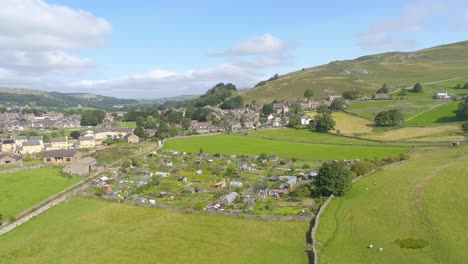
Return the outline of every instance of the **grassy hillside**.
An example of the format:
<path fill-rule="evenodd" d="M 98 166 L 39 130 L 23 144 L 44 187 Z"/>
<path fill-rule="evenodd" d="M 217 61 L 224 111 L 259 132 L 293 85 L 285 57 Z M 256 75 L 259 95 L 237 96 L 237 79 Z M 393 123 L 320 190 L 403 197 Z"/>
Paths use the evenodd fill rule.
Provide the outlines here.
<path fill-rule="evenodd" d="M 135 263 L 308 263 L 308 258 L 305 252 L 305 239 L 309 226 L 309 222 L 285 222 L 277 221 L 269 222 L 200 214 L 195 213 L 191 214 L 168 211 L 161 209 L 140 207 L 83 198 L 74 198 L 69 201 L 61 204 L 12 232 L 0 237 L 0 263 Z"/>
<path fill-rule="evenodd" d="M 131 105 L 138 104 L 139 100 L 127 99 L 122 99 L 111 97 L 92 94 L 70 94 L 55 92 L 47 92 L 29 89 L 13 88 L 0 88 L 0 105 L 10 106 L 15 105 L 23 106 L 28 105 L 34 107 L 40 107 L 50 109 L 56 109 L 61 110 L 76 106 L 89 107 L 106 110 L 111 108 L 116 105 Z"/>
<path fill-rule="evenodd" d="M 372 95 L 384 82 L 392 89 L 411 86 L 417 82 L 427 83 L 468 76 L 468 41 L 457 43 L 430 48 L 412 52 L 394 52 L 365 56 L 352 60 L 331 62 L 325 65 L 305 69 L 279 76 L 277 80 L 269 81 L 264 85 L 243 91 L 242 94 L 247 102 L 255 101 L 259 103 L 270 102 L 275 99 L 302 98 L 305 88 L 313 89 L 317 98 L 323 98 L 330 94 L 340 94 L 344 91 L 355 88 L 367 95 Z"/>
<path fill-rule="evenodd" d="M 409 161 L 373 174 L 366 177 L 354 185 L 352 191 L 343 198 L 334 199 L 322 217 L 317 235 L 319 245 L 319 263 L 465 263 L 468 258 L 467 243 L 468 222 L 464 220 L 468 217 L 468 194 L 465 189 L 468 188 L 467 168 L 468 155 L 465 148 L 445 148 L 418 149 Z M 425 240 L 429 245 L 420 249 L 406 249 L 399 246 L 394 240 L 410 238 Z M 375 247 L 369 248 L 370 243 Z M 379 247 L 384 250 L 379 252 Z"/>

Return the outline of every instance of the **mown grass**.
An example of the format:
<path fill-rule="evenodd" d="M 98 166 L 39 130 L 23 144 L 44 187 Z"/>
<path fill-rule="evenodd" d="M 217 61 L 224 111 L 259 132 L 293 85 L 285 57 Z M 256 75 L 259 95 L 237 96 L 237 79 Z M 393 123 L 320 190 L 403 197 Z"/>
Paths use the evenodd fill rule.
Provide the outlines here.
<path fill-rule="evenodd" d="M 320 247 L 319 259 L 321 263 L 462 263 L 468 259 L 468 251 L 466 251 L 468 227 L 468 195 L 466 191 L 468 187 L 468 167 L 464 165 L 468 160 L 467 148 L 458 148 L 441 147 L 420 149 L 415 152 L 409 161 L 370 175 L 353 185 L 352 191 L 344 197 L 334 199 L 322 216 L 317 236 Z M 428 242 L 428 246 L 420 249 L 403 249 L 394 241 L 407 238 L 420 239 Z M 372 249 L 368 247 L 371 243 L 374 247 Z M 384 250 L 379 252 L 379 247 Z"/>
<path fill-rule="evenodd" d="M 306 234 L 309 228 L 309 222 L 283 222 L 279 221 L 269 222 L 207 215 L 195 213 L 191 214 L 168 211 L 161 209 L 132 206 L 92 199 L 76 197 L 51 209 L 39 217 L 29 222 L 20 228 L 0 237 L 0 263 L 157 263 L 308 263 L 308 258 L 305 252 Z"/>
<path fill-rule="evenodd" d="M 338 145 L 302 143 L 266 139 L 243 136 L 227 135 L 217 135 L 219 136 L 199 137 L 185 138 L 167 141 L 163 149 L 185 152 L 199 153 L 200 149 L 207 153 L 212 153 L 246 155 L 256 156 L 264 152 L 270 154 L 274 154 L 279 157 L 318 160 L 353 159 L 382 158 L 407 152 L 410 148 L 398 147 L 368 146 L 356 146 Z"/>
<path fill-rule="evenodd" d="M 431 110 L 430 110 L 412 118 L 406 122 L 406 125 L 413 125 L 424 126 L 435 125 L 439 124 L 456 122 L 458 121 L 456 117 L 456 110 L 457 112 L 459 102 L 455 101 L 453 102 L 448 102 Z"/>
<path fill-rule="evenodd" d="M 26 170 L 12 173 L 0 174 L 0 211 L 3 215 L 4 219 L 8 219 L 8 217 L 13 216 L 29 208 L 79 181 L 81 179 L 77 177 L 69 178 L 62 175 L 62 168 L 49 168 L 42 168 Z"/>
<path fill-rule="evenodd" d="M 130 122 L 116 121 L 118 122 L 114 122 L 114 123 L 117 127 L 128 128 L 136 128 L 136 122 Z"/>
<path fill-rule="evenodd" d="M 370 145 L 375 145 L 380 143 L 371 141 L 354 138 L 347 137 L 331 134 L 313 132 L 307 129 L 277 128 L 279 129 L 270 129 L 258 130 L 250 132 L 249 135 L 250 136 L 260 137 L 272 139 L 278 139 L 296 141 L 316 143 L 328 143 L 347 144 Z"/>

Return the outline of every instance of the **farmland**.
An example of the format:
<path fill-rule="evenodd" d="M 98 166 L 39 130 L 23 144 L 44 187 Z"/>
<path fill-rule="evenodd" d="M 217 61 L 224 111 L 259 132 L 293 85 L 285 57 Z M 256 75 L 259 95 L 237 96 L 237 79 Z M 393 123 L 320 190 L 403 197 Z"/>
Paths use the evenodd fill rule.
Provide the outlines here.
<path fill-rule="evenodd" d="M 389 168 L 366 177 L 354 185 L 352 191 L 344 197 L 334 199 L 322 217 L 317 236 L 320 251 L 319 255 L 321 263 L 461 263 L 468 258 L 468 254 L 466 250 L 468 225 L 465 220 L 468 216 L 468 208 L 467 204 L 468 196 L 466 190 L 468 186 L 468 169 L 465 165 L 468 160 L 467 148 L 450 148 L 430 148 L 417 150 L 410 160 L 403 164 Z M 428 243 L 427 247 L 420 249 L 402 249 L 394 241 L 407 238 L 422 239 Z M 373 249 L 368 248 L 370 244 L 374 245 Z M 380 252 L 377 249 L 382 247 L 384 251 Z"/>
<path fill-rule="evenodd" d="M 225 263 L 308 263 L 308 258 L 305 252 L 305 239 L 309 226 L 309 222 L 269 222 L 200 214 L 191 214 L 175 212 L 160 209 L 132 206 L 85 198 L 75 198 L 50 210 L 41 217 L 30 222 L 19 229 L 0 237 L 0 263 L 107 263 L 111 262 L 128 263 L 212 263 L 221 261 Z"/>
<path fill-rule="evenodd" d="M 435 106 L 443 103 L 443 101 L 435 100 L 393 100 L 391 101 L 364 101 L 353 103 L 348 109 L 349 112 L 368 118 L 373 120 L 374 118 L 379 112 L 393 109 L 397 109 L 401 111 L 405 116 L 406 119 L 417 114 L 421 112 L 429 109 Z"/>
<path fill-rule="evenodd" d="M 390 130 L 381 132 L 364 135 L 362 136 L 368 139 L 385 141 L 389 141 L 408 140 L 418 138 L 431 137 L 444 135 L 445 136 L 450 135 L 454 133 L 460 132 L 460 125 L 440 125 L 442 126 L 418 127 L 404 127 Z"/>
<path fill-rule="evenodd" d="M 441 124 L 446 123 L 457 122 L 456 114 L 455 112 L 457 111 L 459 102 L 455 101 L 456 102 L 450 102 L 446 103 L 428 111 L 415 116 L 406 122 L 407 125 L 413 125 L 424 126 Z"/>
<path fill-rule="evenodd" d="M 215 153 L 226 154 L 248 155 L 255 156 L 264 152 L 269 154 L 273 153 L 279 157 L 290 158 L 296 158 L 314 160 L 352 159 L 379 158 L 405 153 L 409 150 L 409 148 L 397 147 L 367 146 L 357 146 L 318 144 L 292 142 L 276 140 L 272 140 L 242 136 L 228 135 L 217 135 L 219 136 L 183 138 L 183 139 L 170 140 L 165 144 L 164 148 L 168 150 L 197 153 L 202 149 L 206 153 L 217 154 Z"/>
<path fill-rule="evenodd" d="M 72 185 L 81 179 L 76 177 L 68 178 L 62 175 L 61 168 L 38 168 L 19 172 L 4 174 L 0 174 L 0 213 L 2 213 L 5 218 L 15 215 L 29 208 L 56 193 Z"/>

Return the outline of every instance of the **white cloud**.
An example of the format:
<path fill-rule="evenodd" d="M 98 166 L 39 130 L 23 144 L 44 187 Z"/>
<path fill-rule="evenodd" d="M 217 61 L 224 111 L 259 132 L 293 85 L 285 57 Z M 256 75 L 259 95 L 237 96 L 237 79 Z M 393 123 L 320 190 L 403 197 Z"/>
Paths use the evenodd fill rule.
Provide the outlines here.
<path fill-rule="evenodd" d="M 416 2 L 405 7 L 402 11 L 401 15 L 393 19 L 381 22 L 358 34 L 357 39 L 359 46 L 366 49 L 379 50 L 385 50 L 396 49 L 401 50 L 414 48 L 417 44 L 416 40 L 410 39 L 404 39 L 398 36 L 407 33 L 412 33 L 420 31 L 423 29 L 425 21 L 431 16 L 445 12 L 451 9 L 458 4 L 459 1 L 455 0 L 439 2 L 432 0 L 426 0 L 424 1 Z"/>
<path fill-rule="evenodd" d="M 281 53 L 287 50 L 289 46 L 285 42 L 278 38 L 269 34 L 264 35 L 255 37 L 239 43 L 231 49 L 226 52 L 227 54 L 235 56 L 256 55 L 261 55 L 276 54 Z"/>
<path fill-rule="evenodd" d="M 86 89 L 90 91 L 103 94 L 116 95 L 135 98 L 152 98 L 186 94 L 199 94 L 204 93 L 207 89 L 220 82 L 232 82 L 239 88 L 245 88 L 253 86 L 256 83 L 269 77 L 264 71 L 276 67 L 287 65 L 292 63 L 293 57 L 289 54 L 290 48 L 284 41 L 269 34 L 265 34 L 242 42 L 224 52 L 216 54 L 225 56 L 229 61 L 207 69 L 194 69 L 181 72 L 175 72 L 164 70 L 156 70 L 141 74 L 136 74 L 108 80 L 84 80 L 70 85 L 70 89 Z"/>
<path fill-rule="evenodd" d="M 76 74 L 94 65 L 90 58 L 83 58 L 70 54 L 70 50 L 100 46 L 104 44 L 106 37 L 111 31 L 111 25 L 105 20 L 82 10 L 75 10 L 65 6 L 49 4 L 40 0 L 2 0 L 0 4 L 0 67 L 7 69 L 14 75 L 28 77 L 44 76 L 44 74 Z M 1 83 L 5 83 L 3 79 L 0 79 Z"/>

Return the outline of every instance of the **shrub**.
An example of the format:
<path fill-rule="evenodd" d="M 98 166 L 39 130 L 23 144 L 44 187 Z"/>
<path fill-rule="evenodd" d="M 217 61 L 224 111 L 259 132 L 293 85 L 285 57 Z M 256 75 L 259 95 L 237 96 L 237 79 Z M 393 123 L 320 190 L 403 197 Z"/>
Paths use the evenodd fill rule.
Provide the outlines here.
<path fill-rule="evenodd" d="M 32 157 L 28 156 L 27 156 L 23 158 L 23 161 L 26 162 L 32 161 Z"/>
<path fill-rule="evenodd" d="M 364 175 L 369 173 L 376 168 L 376 166 L 373 162 L 367 161 L 360 161 L 351 165 L 350 170 L 356 174 L 357 176 Z"/>
<path fill-rule="evenodd" d="M 399 239 L 395 240 L 395 244 L 396 242 L 401 248 L 412 249 L 418 249 L 426 247 L 429 243 L 426 241 L 422 239 L 406 238 L 408 239 Z"/>

